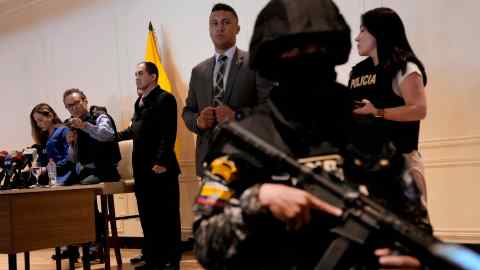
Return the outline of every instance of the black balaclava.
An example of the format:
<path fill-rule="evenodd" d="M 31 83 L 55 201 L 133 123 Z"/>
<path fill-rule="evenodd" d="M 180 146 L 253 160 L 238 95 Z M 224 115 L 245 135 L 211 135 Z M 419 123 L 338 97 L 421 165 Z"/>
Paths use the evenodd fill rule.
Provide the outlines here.
<path fill-rule="evenodd" d="M 350 29 L 334 3 L 330 0 L 271 0 L 260 13 L 257 18 L 250 44 L 250 64 L 252 68 L 258 70 L 261 75 L 272 80 L 279 82 L 289 80 L 287 74 L 316 74 L 315 70 L 326 71 L 333 70 L 335 65 L 343 64 L 347 61 L 351 47 Z M 316 45 L 319 49 L 317 53 L 306 55 L 300 59 L 282 60 L 280 55 L 289 49 L 301 47 L 308 43 Z"/>
<path fill-rule="evenodd" d="M 335 87 L 330 87 L 336 80 L 335 66 L 347 62 L 351 46 L 350 29 L 334 3 L 330 0 L 271 0 L 258 15 L 250 45 L 250 66 L 255 69 L 263 76 L 279 83 L 279 87 L 271 91 L 271 99 L 288 119 L 296 122 L 309 120 L 306 116 L 311 116 L 312 110 L 321 113 L 322 108 L 328 109 L 326 105 L 335 104 L 335 94 L 328 91 L 334 91 Z M 280 57 L 285 52 L 296 48 L 303 49 L 312 45 L 317 48 L 314 53 L 303 53 L 288 59 Z M 328 106 L 329 109 L 336 106 Z"/>

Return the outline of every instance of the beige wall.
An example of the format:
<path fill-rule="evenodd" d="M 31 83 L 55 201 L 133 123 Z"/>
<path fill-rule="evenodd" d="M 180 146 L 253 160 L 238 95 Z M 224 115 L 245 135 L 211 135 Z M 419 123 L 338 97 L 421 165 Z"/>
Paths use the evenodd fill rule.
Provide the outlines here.
<path fill-rule="evenodd" d="M 132 113 L 135 90 L 133 75 L 135 64 L 143 59 L 148 21 L 152 21 L 157 30 L 163 62 L 174 87 L 180 111 L 183 106 L 191 69 L 195 64 L 212 55 L 212 46 L 208 36 L 207 17 L 214 0 L 82 0 L 63 1 L 59 0 L 0 0 L 0 86 L 2 131 L 0 137 L 0 149 L 19 149 L 31 143 L 28 119 L 28 113 L 35 104 L 44 101 L 50 103 L 63 118 L 67 116 L 61 100 L 61 94 L 65 88 L 79 87 L 87 93 L 91 104 L 107 105 L 111 113 L 122 128 L 126 126 Z M 366 10 L 382 5 L 394 8 L 404 20 L 409 38 L 415 51 L 425 64 L 429 75 L 428 93 L 429 115 L 422 125 L 421 136 L 421 147 L 426 163 L 431 216 L 437 233 L 447 239 L 458 241 L 480 242 L 480 216 L 475 208 L 479 201 L 475 196 L 480 186 L 478 179 L 480 160 L 480 128 L 478 104 L 480 100 L 479 54 L 480 43 L 475 30 L 480 23 L 480 18 L 476 13 L 480 8 L 480 2 L 469 0 L 425 0 L 421 1 L 407 0 L 336 0 L 352 28 L 352 38 L 357 34 L 360 14 Z M 194 178 L 193 165 L 194 138 L 179 120 L 179 136 L 182 145 L 181 160 L 184 174 L 182 178 L 182 224 L 188 231 L 191 221 L 190 206 L 197 184 Z M 267 0 L 230 0 L 225 2 L 234 6 L 239 13 L 241 29 L 237 44 L 246 50 L 256 15 Z M 338 80 L 345 83 L 352 65 L 361 60 L 353 48 L 349 63 L 338 68 Z M 134 202 L 125 198 L 125 207 L 130 209 Z"/>

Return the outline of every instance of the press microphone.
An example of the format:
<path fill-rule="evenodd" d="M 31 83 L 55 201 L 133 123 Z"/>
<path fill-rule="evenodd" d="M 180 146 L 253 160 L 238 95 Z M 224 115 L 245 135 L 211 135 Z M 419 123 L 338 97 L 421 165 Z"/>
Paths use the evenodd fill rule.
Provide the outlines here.
<path fill-rule="evenodd" d="M 18 151 L 13 151 L 12 158 L 13 161 L 19 163 L 17 162 L 21 162 L 25 161 L 25 157 L 22 152 Z"/>
<path fill-rule="evenodd" d="M 1 171 L 0 176 L 0 182 L 2 182 L 1 189 L 15 188 L 16 187 L 22 186 L 22 175 L 21 170 L 23 170 L 27 164 L 28 159 L 22 152 L 18 151 L 6 152 L 8 151 L 0 151 L 0 165 L 3 170 Z"/>
<path fill-rule="evenodd" d="M 12 161 L 15 168 L 20 168 L 24 167 L 24 166 L 26 159 L 23 153 L 18 151 L 14 151 L 12 154 Z"/>
<path fill-rule="evenodd" d="M 6 174 L 11 174 L 13 171 L 13 157 L 9 153 L 5 151 L 6 152 L 6 156 L 5 154 L 3 164 L 2 168 L 8 173 Z"/>
<path fill-rule="evenodd" d="M 32 147 L 24 149 L 23 152 L 24 157 L 26 160 L 27 165 L 31 166 L 31 163 L 36 160 L 37 160 L 38 156 L 38 152 L 39 150 L 41 151 L 40 147 L 35 146 L 34 148 L 32 145 Z"/>
<path fill-rule="evenodd" d="M 10 183 L 10 180 L 14 173 L 13 167 L 12 156 L 6 151 L 1 151 L 0 154 L 2 160 L 1 164 L 1 168 L 3 169 L 0 174 L 0 183 L 2 184 L 0 188 L 3 189 L 9 188 L 8 187 Z"/>
<path fill-rule="evenodd" d="M 3 168 L 4 167 L 4 163 L 7 156 L 8 156 L 8 152 L 4 150 L 0 151 L 0 168 Z"/>

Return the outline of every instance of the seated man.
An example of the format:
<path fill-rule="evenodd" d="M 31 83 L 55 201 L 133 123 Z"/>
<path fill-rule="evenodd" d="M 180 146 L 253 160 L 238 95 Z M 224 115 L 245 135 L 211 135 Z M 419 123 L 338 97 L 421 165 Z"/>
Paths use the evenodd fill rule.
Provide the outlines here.
<path fill-rule="evenodd" d="M 77 89 L 70 89 L 65 91 L 63 98 L 65 106 L 72 116 L 65 123 L 74 130 L 69 134 L 69 140 L 72 159 L 76 162 L 77 166 L 78 181 L 82 184 L 94 184 L 103 181 L 116 181 L 120 179 L 117 169 L 117 165 L 121 158 L 118 142 L 114 141 L 117 133 L 115 123 L 112 117 L 108 115 L 104 107 L 92 106 L 89 111 L 87 98 L 81 90 Z"/>
<path fill-rule="evenodd" d="M 76 177 L 71 177 L 66 184 L 95 184 L 104 181 L 110 182 L 119 180 L 120 176 L 117 169 L 117 165 L 121 158 L 118 142 L 115 141 L 117 131 L 113 118 L 107 114 L 106 108 L 98 106 L 94 106 L 88 107 L 88 101 L 86 95 L 80 90 L 75 88 L 66 90 L 63 95 L 64 105 L 71 115 L 71 118 L 67 119 L 66 124 L 72 131 L 67 135 L 67 140 L 70 145 L 69 150 L 70 157 L 75 164 Z M 91 259 L 103 259 L 103 254 L 100 243 L 106 240 L 104 235 L 102 234 L 104 226 L 103 219 L 96 206 L 95 218 L 97 231 L 97 246 L 93 245 L 90 249 L 91 253 Z M 78 254 L 78 250 L 74 248 L 61 257 L 65 257 L 69 253 Z"/>
<path fill-rule="evenodd" d="M 203 177 L 203 185 L 194 205 L 196 216 L 193 228 L 196 244 L 195 253 L 200 263 L 207 269 L 314 269 L 337 235 L 329 230 L 335 227 L 342 212 L 341 205 L 323 201 L 302 189 L 295 187 L 296 177 L 286 166 L 260 154 L 244 142 L 221 135 L 216 137 L 207 159 L 212 174 Z M 350 143 L 353 102 L 346 87 L 336 83 L 335 66 L 346 62 L 351 48 L 349 27 L 333 2 L 329 0 L 271 0 L 258 16 L 250 46 L 250 65 L 268 79 L 278 82 L 278 86 L 271 91 L 268 102 L 237 123 L 242 127 L 298 160 L 327 155 L 339 155 L 346 160 L 351 153 Z M 372 249 L 358 248 L 343 269 L 372 269 L 385 268 L 420 269 L 420 263 L 415 257 L 395 255 L 380 244 Z M 400 199 L 394 211 L 401 211 L 412 222 L 430 228 L 418 196 L 404 197 L 404 189 L 395 189 L 393 198 L 380 194 L 388 201 Z M 211 175 L 220 174 L 217 167 L 220 162 L 220 167 L 229 168 L 223 176 L 223 181 Z M 401 181 L 402 171 L 393 171 L 394 179 Z M 345 168 L 345 175 L 355 175 L 356 171 Z M 402 188 L 411 189 L 406 183 Z"/>

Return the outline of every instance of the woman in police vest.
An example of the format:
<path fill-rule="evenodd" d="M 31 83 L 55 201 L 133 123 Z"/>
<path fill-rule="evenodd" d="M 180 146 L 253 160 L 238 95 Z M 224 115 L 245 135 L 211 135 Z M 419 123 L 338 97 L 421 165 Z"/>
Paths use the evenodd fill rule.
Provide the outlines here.
<path fill-rule="evenodd" d="M 420 121 L 425 118 L 427 111 L 425 88 L 427 77 L 424 66 L 414 53 L 407 39 L 404 26 L 401 19 L 396 12 L 391 9 L 382 7 L 368 11 L 362 15 L 360 32 L 355 39 L 360 56 L 367 56 L 368 58 L 354 66 L 350 75 L 349 86 L 356 102 L 356 107 L 353 112 L 358 116 L 374 116 L 378 128 L 369 129 L 361 140 L 367 145 L 375 138 L 384 137 L 392 142 L 397 150 L 405 155 L 407 167 L 422 194 L 422 200 L 426 205 L 426 189 L 423 165 L 418 150 L 418 145 Z"/>

